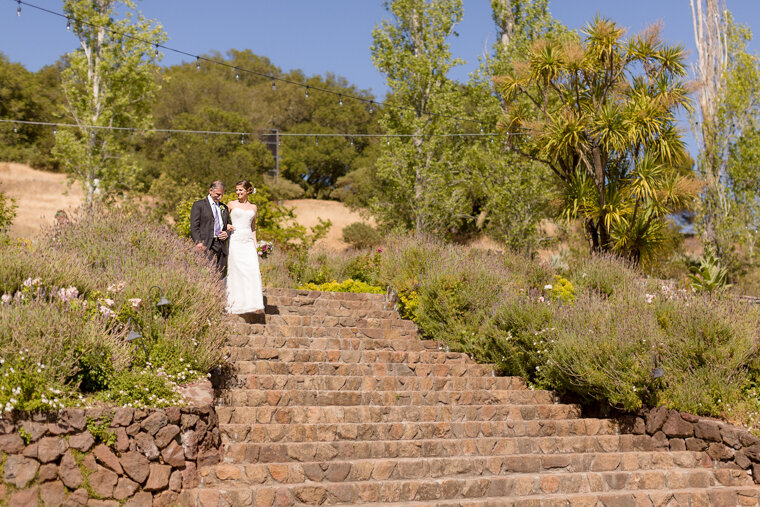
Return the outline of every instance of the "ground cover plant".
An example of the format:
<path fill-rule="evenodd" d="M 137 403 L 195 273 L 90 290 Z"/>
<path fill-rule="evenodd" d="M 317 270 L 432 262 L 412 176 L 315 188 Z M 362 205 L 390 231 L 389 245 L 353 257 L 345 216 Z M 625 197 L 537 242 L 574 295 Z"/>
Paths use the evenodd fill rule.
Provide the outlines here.
<path fill-rule="evenodd" d="M 163 406 L 181 402 L 176 385 L 202 378 L 221 361 L 220 346 L 226 333 L 222 324 L 224 299 L 223 287 L 212 266 L 192 249 L 190 243 L 166 228 L 158 227 L 128 209 L 92 208 L 65 225 L 46 231 L 45 238 L 36 244 L 7 242 L 2 245 L 0 271 L 0 400 L 2 411 L 50 409 L 99 401 L 134 406 Z M 169 299 L 171 305 L 157 305 L 161 296 Z M 142 338 L 126 341 L 131 332 L 140 334 Z"/>

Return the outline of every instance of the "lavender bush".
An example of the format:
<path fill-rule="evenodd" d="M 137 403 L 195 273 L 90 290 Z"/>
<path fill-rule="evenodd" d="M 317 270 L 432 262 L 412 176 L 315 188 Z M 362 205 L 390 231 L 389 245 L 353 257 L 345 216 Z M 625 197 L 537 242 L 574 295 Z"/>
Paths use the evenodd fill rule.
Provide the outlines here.
<path fill-rule="evenodd" d="M 424 336 L 444 341 L 453 350 L 466 352 L 479 360 L 496 364 L 503 374 L 522 376 L 534 385 L 568 393 L 588 402 L 602 402 L 627 411 L 661 404 L 699 414 L 721 416 L 750 425 L 760 417 L 756 388 L 760 382 L 760 362 L 757 352 L 760 307 L 740 302 L 729 294 L 710 296 L 674 289 L 671 284 L 646 279 L 628 264 L 613 257 L 595 257 L 570 266 L 560 272 L 516 254 L 488 252 L 440 243 L 429 238 L 401 237 L 390 240 L 384 248 L 380 270 L 381 280 L 400 295 L 402 314 L 411 314 Z M 655 357 L 665 375 L 654 377 Z M 563 297 L 557 297 L 557 282 L 561 280 Z M 403 306 L 407 300 L 416 303 L 413 311 Z"/>
<path fill-rule="evenodd" d="M 166 228 L 157 228 L 131 210 L 98 208 L 83 212 L 67 225 L 46 231 L 45 239 L 35 245 L 3 245 L 0 273 L 0 350 L 5 358 L 14 357 L 22 351 L 36 363 L 46 364 L 48 383 L 54 389 L 76 392 L 105 392 L 115 385 L 121 385 L 119 378 L 137 369 L 162 370 L 167 380 L 192 380 L 209 372 L 221 359 L 221 345 L 225 336 L 223 317 L 224 293 L 223 286 L 211 263 L 192 249 L 192 245 Z M 143 335 L 147 358 L 139 340 L 128 344 L 124 338 L 131 329 Z M 162 311 L 155 304 L 162 294 L 173 304 Z"/>

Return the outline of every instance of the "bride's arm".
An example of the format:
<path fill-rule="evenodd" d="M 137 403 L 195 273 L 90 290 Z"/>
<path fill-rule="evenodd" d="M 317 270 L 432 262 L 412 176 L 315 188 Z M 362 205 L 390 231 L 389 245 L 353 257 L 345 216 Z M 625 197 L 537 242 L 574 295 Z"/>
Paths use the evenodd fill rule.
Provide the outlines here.
<path fill-rule="evenodd" d="M 257 244 L 256 227 L 257 211 L 258 211 L 256 206 L 254 204 L 254 216 L 252 221 L 251 222 L 252 235 L 254 243 Z"/>

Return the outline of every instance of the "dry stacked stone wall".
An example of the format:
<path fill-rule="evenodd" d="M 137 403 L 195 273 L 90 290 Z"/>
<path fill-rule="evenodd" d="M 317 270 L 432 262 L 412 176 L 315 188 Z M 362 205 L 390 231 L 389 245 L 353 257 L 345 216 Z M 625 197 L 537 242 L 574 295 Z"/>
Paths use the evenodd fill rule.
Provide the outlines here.
<path fill-rule="evenodd" d="M 746 430 L 718 420 L 696 416 L 691 414 L 661 407 L 642 410 L 632 416 L 624 416 L 620 418 L 621 428 L 624 432 L 645 436 L 651 441 L 652 450 L 691 451 L 705 451 L 717 466 L 745 470 L 752 476 L 755 483 L 760 483 L 760 439 Z"/>
<path fill-rule="evenodd" d="M 181 489 L 195 487 L 197 467 L 219 462 L 220 435 L 216 414 L 211 406 L 199 407 L 174 407 L 146 410 L 127 408 L 97 409 L 68 409 L 52 414 L 38 414 L 26 419 L 6 417 L 0 421 L 0 502 L 11 507 L 39 505 L 52 506 L 68 505 L 109 506 L 161 506 L 175 503 Z"/>

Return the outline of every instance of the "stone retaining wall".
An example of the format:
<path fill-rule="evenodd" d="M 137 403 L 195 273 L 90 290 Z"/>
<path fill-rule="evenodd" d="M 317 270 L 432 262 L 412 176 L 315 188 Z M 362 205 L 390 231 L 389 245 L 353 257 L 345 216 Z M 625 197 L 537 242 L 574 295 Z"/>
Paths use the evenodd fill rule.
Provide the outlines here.
<path fill-rule="evenodd" d="M 619 418 L 622 431 L 633 434 L 650 436 L 654 450 L 669 449 L 673 451 L 705 451 L 718 466 L 746 470 L 753 478 L 755 483 L 760 483 L 760 439 L 746 430 L 718 420 L 698 416 L 661 407 L 642 410 L 635 415 L 623 416 Z"/>
<path fill-rule="evenodd" d="M 196 471 L 199 466 L 217 463 L 219 459 L 220 435 L 216 414 L 211 406 L 141 410 L 129 408 L 97 409 L 67 409 L 48 415 L 38 414 L 26 420 L 7 416 L 0 421 L 0 504 L 8 503 L 9 507 L 40 505 L 50 506 L 81 505 L 110 507 L 163 506 L 175 503 L 181 489 L 194 487 L 197 482 Z"/>

